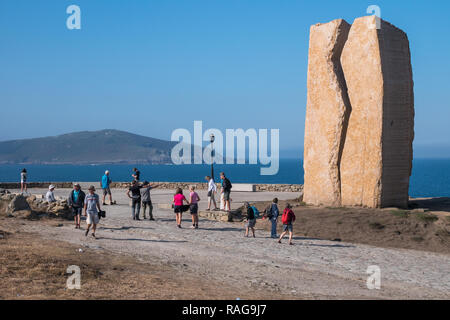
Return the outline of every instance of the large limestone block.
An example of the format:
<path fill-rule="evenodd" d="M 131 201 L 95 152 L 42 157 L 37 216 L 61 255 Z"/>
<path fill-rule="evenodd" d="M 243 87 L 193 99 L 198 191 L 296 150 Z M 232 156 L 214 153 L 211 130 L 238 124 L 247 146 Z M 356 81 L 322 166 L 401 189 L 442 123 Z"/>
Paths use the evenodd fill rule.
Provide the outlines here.
<path fill-rule="evenodd" d="M 339 206 L 341 202 L 339 165 L 345 136 L 345 131 L 350 109 L 345 81 L 340 63 L 340 57 L 351 26 L 344 20 L 340 19 L 324 24 L 311 25 L 308 69 L 307 90 L 307 108 L 305 128 L 304 153 L 304 201 L 309 204 Z"/>
<path fill-rule="evenodd" d="M 372 16 L 355 19 L 342 53 L 341 59 L 352 110 L 349 120 L 346 139 L 343 151 L 340 170 L 342 205 L 361 205 L 371 207 L 406 207 L 408 203 L 409 178 L 411 173 L 413 152 L 412 145 L 414 134 L 414 113 L 413 84 L 409 42 L 405 33 L 387 22 L 381 20 L 381 29 L 374 28 L 376 18 Z"/>

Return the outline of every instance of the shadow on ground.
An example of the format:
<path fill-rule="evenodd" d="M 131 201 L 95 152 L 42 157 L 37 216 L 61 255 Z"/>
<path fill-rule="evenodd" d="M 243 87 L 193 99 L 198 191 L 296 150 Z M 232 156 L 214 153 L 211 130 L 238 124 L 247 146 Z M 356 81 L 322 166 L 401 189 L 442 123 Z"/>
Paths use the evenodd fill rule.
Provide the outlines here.
<path fill-rule="evenodd" d="M 418 199 L 414 199 L 409 201 L 409 204 L 410 208 L 420 208 L 427 209 L 431 211 L 439 211 L 450 212 L 450 198 L 448 197 L 442 197 L 440 198 Z"/>

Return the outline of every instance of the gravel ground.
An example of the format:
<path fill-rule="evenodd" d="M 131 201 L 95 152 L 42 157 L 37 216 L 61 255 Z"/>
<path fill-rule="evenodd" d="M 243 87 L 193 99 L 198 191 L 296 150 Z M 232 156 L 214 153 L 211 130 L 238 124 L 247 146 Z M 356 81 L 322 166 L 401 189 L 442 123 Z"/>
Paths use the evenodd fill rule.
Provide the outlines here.
<path fill-rule="evenodd" d="M 69 223 L 57 227 L 37 222 L 25 222 L 24 231 L 38 233 L 44 238 L 66 241 L 80 246 L 132 255 L 143 261 L 159 261 L 188 272 L 194 272 L 203 278 L 238 287 L 265 289 L 271 291 L 275 299 L 282 293 L 292 293 L 292 298 L 337 299 L 450 299 L 450 255 L 403 249 L 389 249 L 362 245 L 305 238 L 298 234 L 294 239 L 294 246 L 287 245 L 287 239 L 282 245 L 270 238 L 269 232 L 257 230 L 256 238 L 244 238 L 243 224 L 212 221 L 200 219 L 200 229 L 191 230 L 190 215 L 185 213 L 182 230 L 177 228 L 173 211 L 156 208 L 158 203 L 171 203 L 172 190 L 155 190 L 152 194 L 156 221 L 131 221 L 131 211 L 124 190 L 113 190 L 113 197 L 119 204 L 115 206 L 106 206 L 107 218 L 102 220 L 97 233 L 99 239 L 85 238 L 83 230 L 77 230 Z M 293 199 L 298 195 L 294 193 L 232 193 L 234 208 L 244 201 L 256 201 L 269 200 L 276 196 L 281 199 Z M 381 290 L 368 290 L 366 283 L 367 277 L 366 270 L 372 264 L 381 268 Z M 200 190 L 201 209 L 206 207 L 206 194 Z M 65 196 L 70 192 L 66 190 L 56 190 L 56 195 Z M 31 190 L 35 194 L 41 194 L 46 190 Z"/>

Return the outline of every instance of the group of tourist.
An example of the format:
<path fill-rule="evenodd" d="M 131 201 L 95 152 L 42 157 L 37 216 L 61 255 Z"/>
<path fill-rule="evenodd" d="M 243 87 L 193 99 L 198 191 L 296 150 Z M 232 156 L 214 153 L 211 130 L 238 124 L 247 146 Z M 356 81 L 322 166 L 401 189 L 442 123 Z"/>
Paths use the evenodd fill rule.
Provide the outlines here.
<path fill-rule="evenodd" d="M 277 226 L 279 215 L 278 198 L 274 198 L 272 202 L 265 210 L 265 218 L 269 219 L 271 223 L 271 238 L 277 239 L 280 244 L 285 235 L 289 232 L 289 244 L 293 245 L 292 241 L 293 233 L 293 223 L 296 218 L 294 213 L 290 204 L 287 203 L 282 215 L 283 231 L 280 237 L 278 239 L 277 232 Z M 246 212 L 245 237 L 248 237 L 251 229 L 253 237 L 255 237 L 255 227 L 257 219 L 259 216 L 259 212 L 257 208 L 253 206 L 252 207 L 247 201 L 244 205 Z"/>
<path fill-rule="evenodd" d="M 95 186 L 89 186 L 87 195 L 82 191 L 79 183 L 74 183 L 73 188 L 68 197 L 68 204 L 73 213 L 76 229 L 81 229 L 81 217 L 83 210 L 86 217 L 87 229 L 84 233 L 87 237 L 92 226 L 92 237 L 96 238 L 95 232 L 101 216 L 100 198 L 96 193 Z M 149 220 L 154 221 L 152 200 L 150 194 L 150 189 L 159 188 L 159 184 L 152 184 L 147 181 L 140 183 L 140 171 L 134 167 L 132 175 L 133 180 L 126 193 L 131 201 L 131 218 L 140 222 L 141 207 L 144 220 L 148 211 Z M 201 200 L 193 185 L 189 189 L 189 200 L 184 196 L 182 188 L 177 188 L 173 200 L 173 207 L 176 218 L 177 227 L 181 229 L 182 213 L 189 211 L 192 218 L 192 229 L 198 229 L 198 204 Z M 277 234 L 277 224 L 279 216 L 278 200 L 276 197 L 265 211 L 265 216 L 271 223 L 271 238 L 277 238 L 280 244 L 285 235 L 289 232 L 289 244 L 292 245 L 293 229 L 292 224 L 295 220 L 295 215 L 290 205 L 286 205 L 282 215 L 283 231 L 279 238 Z M 231 212 L 231 194 L 232 184 L 222 171 L 220 177 L 221 194 L 220 201 L 220 208 L 227 212 Z M 246 211 L 245 237 L 249 236 L 250 230 L 254 238 L 256 221 L 259 216 L 258 209 L 246 202 L 244 206 Z M 102 204 L 107 206 L 105 197 L 109 196 L 110 205 L 116 205 L 112 198 L 110 173 L 107 169 L 99 182 L 103 193 Z M 211 211 L 211 206 L 215 205 L 212 210 L 220 210 L 217 206 L 215 198 L 217 191 L 216 184 L 211 176 L 206 176 L 208 204 L 207 210 Z M 54 194 L 55 186 L 50 185 L 44 199 L 49 203 L 57 201 Z M 27 172 L 24 168 L 21 173 L 21 190 L 27 192 Z"/>
<path fill-rule="evenodd" d="M 230 206 L 231 200 L 230 195 L 232 187 L 230 180 L 226 177 L 224 172 L 221 172 L 220 175 L 221 183 L 220 181 L 221 188 L 220 209 L 224 211 L 231 211 L 231 204 Z M 214 210 L 219 210 L 216 203 L 215 199 L 215 195 L 217 192 L 217 187 L 213 178 L 209 176 L 206 176 L 205 179 L 208 183 L 208 189 L 207 187 L 208 193 L 207 192 L 208 200 L 208 211 L 211 210 L 211 205 L 214 204 Z"/>

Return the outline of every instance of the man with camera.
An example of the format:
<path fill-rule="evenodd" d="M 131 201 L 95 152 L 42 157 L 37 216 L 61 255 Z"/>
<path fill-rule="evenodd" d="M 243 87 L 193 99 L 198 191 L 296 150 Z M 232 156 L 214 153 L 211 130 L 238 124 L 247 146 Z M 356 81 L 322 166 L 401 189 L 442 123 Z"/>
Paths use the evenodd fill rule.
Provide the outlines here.
<path fill-rule="evenodd" d="M 87 216 L 87 229 L 84 236 L 88 236 L 91 225 L 93 226 L 92 238 L 96 239 L 95 233 L 97 225 L 100 219 L 99 217 L 99 213 L 104 214 L 101 210 L 100 204 L 99 197 L 95 192 L 95 187 L 90 185 L 89 189 L 89 194 L 85 196 L 85 201 L 84 206 L 85 216 Z"/>

